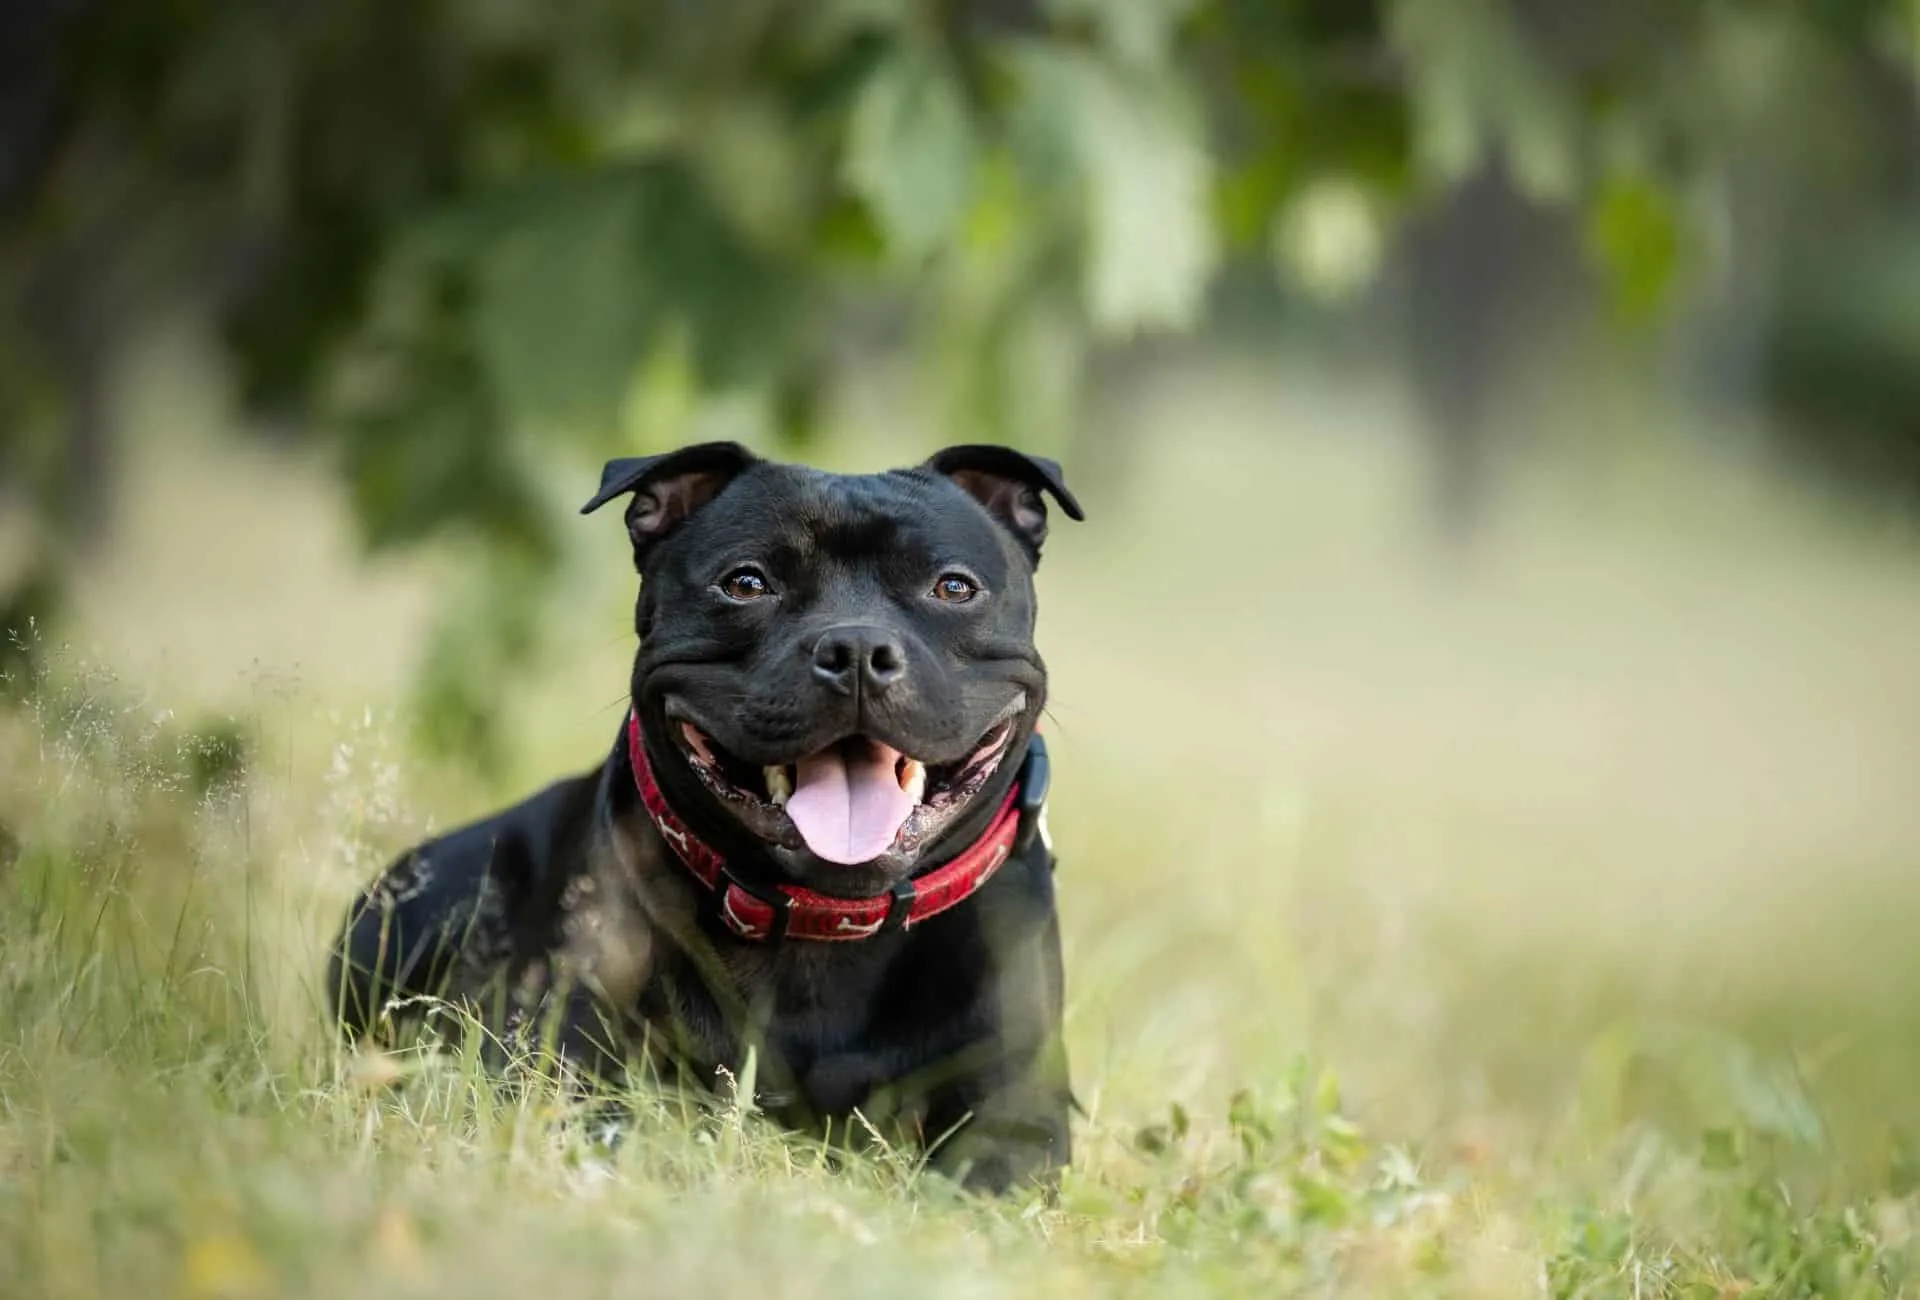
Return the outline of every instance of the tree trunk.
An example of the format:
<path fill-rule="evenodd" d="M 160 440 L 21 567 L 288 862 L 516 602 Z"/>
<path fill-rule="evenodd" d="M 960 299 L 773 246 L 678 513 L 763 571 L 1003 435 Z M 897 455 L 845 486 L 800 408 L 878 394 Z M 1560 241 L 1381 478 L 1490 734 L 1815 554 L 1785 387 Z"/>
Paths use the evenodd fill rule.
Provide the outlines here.
<path fill-rule="evenodd" d="M 1528 210 L 1498 169 L 1489 166 L 1449 193 L 1411 233 L 1408 246 L 1407 351 L 1415 402 L 1427 436 L 1429 513 L 1435 533 L 1449 547 L 1464 546 L 1479 532 L 1488 508 L 1491 486 L 1493 400 L 1511 341 L 1510 326 L 1524 273 Z"/>

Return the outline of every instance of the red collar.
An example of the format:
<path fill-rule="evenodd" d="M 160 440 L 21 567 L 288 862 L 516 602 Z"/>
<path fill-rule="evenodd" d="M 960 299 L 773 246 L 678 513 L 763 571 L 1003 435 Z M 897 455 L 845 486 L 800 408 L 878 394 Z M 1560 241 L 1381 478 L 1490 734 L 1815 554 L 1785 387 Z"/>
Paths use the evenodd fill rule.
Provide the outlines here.
<path fill-rule="evenodd" d="M 694 876 L 709 889 L 720 893 L 720 917 L 730 930 L 746 940 L 772 940 L 784 937 L 828 941 L 859 941 L 893 928 L 908 929 L 958 904 L 979 890 L 1008 859 L 1021 832 L 1023 803 L 1019 784 L 1009 792 L 984 834 L 956 858 L 920 877 L 902 881 L 888 894 L 856 899 L 836 898 L 793 885 L 751 888 L 729 870 L 723 857 L 693 834 L 670 808 L 654 776 L 644 748 L 637 710 L 628 719 L 628 750 L 638 792 L 663 839 Z"/>

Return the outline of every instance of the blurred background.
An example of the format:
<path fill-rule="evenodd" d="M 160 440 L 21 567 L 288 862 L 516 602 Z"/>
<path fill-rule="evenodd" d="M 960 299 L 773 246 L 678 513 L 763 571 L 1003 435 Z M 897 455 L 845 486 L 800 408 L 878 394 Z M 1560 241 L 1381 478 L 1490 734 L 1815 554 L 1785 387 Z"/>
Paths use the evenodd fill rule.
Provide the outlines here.
<path fill-rule="evenodd" d="M 1914 1113 L 1920 887 L 1920 13 L 1903 0 L 1368 0 L 584 0 L 579 4 L 13 0 L 0 11 L 0 623 L 8 709 L 82 678 L 254 783 L 264 837 L 224 853 L 293 899 L 278 965 L 309 989 L 335 909 L 390 848 L 597 760 L 620 722 L 634 581 L 616 520 L 575 518 L 604 458 L 716 437 L 850 471 L 909 463 L 948 441 L 1004 441 L 1062 459 L 1092 521 L 1056 530 L 1042 574 L 1077 1069 L 1096 1119 L 1224 1095 L 1306 1050 L 1332 1061 L 1385 1130 L 1518 1154 L 1565 1124 L 1628 1111 L 1752 1129 L 1877 1163 Z M 49 790 L 44 767 L 0 804 L 0 845 L 31 839 Z M 321 817 L 351 820 L 367 854 L 297 829 Z"/>

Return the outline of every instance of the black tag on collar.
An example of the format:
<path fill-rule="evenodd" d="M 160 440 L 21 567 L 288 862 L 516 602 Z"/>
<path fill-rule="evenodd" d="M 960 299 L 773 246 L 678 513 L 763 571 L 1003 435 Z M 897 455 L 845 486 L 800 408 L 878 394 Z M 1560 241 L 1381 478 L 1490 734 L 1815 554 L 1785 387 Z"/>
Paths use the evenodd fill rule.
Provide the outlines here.
<path fill-rule="evenodd" d="M 1020 826 L 1014 845 L 1015 854 L 1026 852 L 1037 839 L 1044 839 L 1045 806 L 1050 786 L 1050 762 L 1045 741 L 1038 733 L 1030 738 L 1018 778 Z"/>

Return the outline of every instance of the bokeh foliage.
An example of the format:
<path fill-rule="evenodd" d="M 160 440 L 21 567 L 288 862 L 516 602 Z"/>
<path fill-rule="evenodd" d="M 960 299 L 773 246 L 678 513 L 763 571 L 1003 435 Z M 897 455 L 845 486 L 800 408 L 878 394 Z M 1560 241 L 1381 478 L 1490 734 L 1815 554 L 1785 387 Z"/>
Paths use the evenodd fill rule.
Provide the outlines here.
<path fill-rule="evenodd" d="M 719 398 L 767 443 L 796 448 L 823 434 L 851 318 L 892 347 L 921 356 L 954 434 L 1050 446 L 1074 429 L 1086 360 L 1104 341 L 1198 326 L 1222 267 L 1269 265 L 1293 293 L 1339 299 L 1370 283 L 1393 254 L 1397 229 L 1478 175 L 1499 171 L 1527 201 L 1565 211 L 1625 322 L 1654 320 L 1688 271 L 1708 264 L 1729 177 L 1797 85 L 1786 71 L 1819 62 L 1906 69 L 1915 48 L 1912 6 L 1898 0 L 1588 5 L 1571 0 L 609 0 L 255 5 L 204 0 L 33 0 L 10 8 L 0 196 L 0 467 L 56 535 L 85 529 L 112 464 L 97 392 L 114 351 L 161 311 L 187 301 L 218 319 L 249 408 L 279 429 L 332 443 L 367 540 L 381 547 L 464 531 L 533 570 L 551 559 L 559 511 L 528 466 L 562 444 L 588 456 L 675 440 Z"/>

